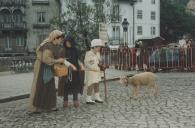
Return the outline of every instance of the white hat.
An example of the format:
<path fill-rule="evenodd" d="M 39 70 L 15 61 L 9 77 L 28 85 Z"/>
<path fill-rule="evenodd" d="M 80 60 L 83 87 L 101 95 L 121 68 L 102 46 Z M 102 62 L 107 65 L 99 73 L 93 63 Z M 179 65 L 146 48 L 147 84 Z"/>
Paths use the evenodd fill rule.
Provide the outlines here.
<path fill-rule="evenodd" d="M 104 47 L 105 45 L 101 39 L 93 39 L 91 42 L 91 47 L 100 46 Z"/>

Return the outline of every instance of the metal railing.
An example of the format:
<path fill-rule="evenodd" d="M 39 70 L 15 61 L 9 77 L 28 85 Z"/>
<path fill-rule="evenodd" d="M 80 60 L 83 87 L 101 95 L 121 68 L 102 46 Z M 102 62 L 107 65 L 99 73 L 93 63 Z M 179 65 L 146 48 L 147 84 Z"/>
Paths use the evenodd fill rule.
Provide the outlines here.
<path fill-rule="evenodd" d="M 112 50 L 108 48 L 103 49 L 101 53 L 103 60 L 104 65 L 109 66 L 113 66 L 117 68 L 117 69 L 136 70 L 157 70 L 155 71 L 162 70 L 174 69 L 181 70 L 189 70 L 187 71 L 195 70 L 195 47 L 184 48 L 180 48 L 176 47 L 172 48 L 164 47 L 153 47 L 140 49 L 138 48 L 129 48 L 125 47 L 114 50 Z"/>
<path fill-rule="evenodd" d="M 9 22 L 11 23 L 0 23 L 0 29 L 7 30 L 14 29 L 18 30 L 19 29 L 23 29 L 21 30 L 26 29 L 26 23 L 25 22 L 19 23 Z"/>
<path fill-rule="evenodd" d="M 19 57 L 0 57 L 0 66 L 4 68 L 5 69 L 0 69 L 3 71 L 8 71 L 6 70 L 17 72 L 17 73 L 24 72 L 31 72 L 33 70 L 34 60 L 35 62 L 35 57 L 33 56 L 23 56 Z"/>

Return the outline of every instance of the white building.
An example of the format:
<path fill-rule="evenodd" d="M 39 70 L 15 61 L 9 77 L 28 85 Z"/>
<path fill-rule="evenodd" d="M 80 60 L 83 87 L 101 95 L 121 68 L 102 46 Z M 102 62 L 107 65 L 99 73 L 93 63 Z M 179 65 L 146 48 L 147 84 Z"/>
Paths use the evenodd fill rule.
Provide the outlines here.
<path fill-rule="evenodd" d="M 114 44 L 118 44 L 119 42 L 119 37 L 121 43 L 124 42 L 123 39 L 123 30 L 122 25 L 121 25 L 125 17 L 126 18 L 127 18 L 128 23 L 129 21 L 128 32 L 128 46 L 132 47 L 134 46 L 133 41 L 134 43 L 137 39 L 148 38 L 153 38 L 159 36 L 160 36 L 160 0 L 136 0 L 138 1 L 134 4 L 134 8 L 133 10 L 133 6 L 130 5 L 129 0 L 119 0 L 118 3 L 120 21 L 117 23 L 111 22 L 113 23 L 109 24 L 109 30 L 108 35 L 109 33 L 109 38 L 115 42 Z M 134 11 L 134 15 L 133 17 L 133 13 Z M 133 20 L 134 17 L 134 22 Z"/>
<path fill-rule="evenodd" d="M 134 47 L 134 43 L 137 39 L 148 38 L 152 38 L 160 36 L 160 0 L 137 0 L 133 6 L 130 3 L 131 0 L 105 0 L 104 11 L 106 15 L 111 15 L 111 20 L 107 20 L 108 31 L 109 43 L 112 45 L 117 45 L 122 44 L 124 43 L 122 21 L 123 23 L 124 18 L 126 18 L 129 23 L 127 35 L 128 46 L 130 47 Z M 88 3 L 86 4 L 93 5 L 93 0 L 82 0 L 82 1 Z M 64 4 L 65 4 L 67 0 L 61 0 L 62 4 L 62 13 L 63 13 Z"/>

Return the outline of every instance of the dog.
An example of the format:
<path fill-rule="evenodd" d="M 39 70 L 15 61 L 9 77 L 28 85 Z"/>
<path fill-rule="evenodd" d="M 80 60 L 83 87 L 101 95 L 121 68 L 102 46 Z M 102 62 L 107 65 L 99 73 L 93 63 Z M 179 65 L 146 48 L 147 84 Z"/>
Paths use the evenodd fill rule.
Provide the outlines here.
<path fill-rule="evenodd" d="M 159 93 L 159 87 L 156 83 L 155 81 L 156 79 L 156 75 L 154 73 L 150 72 L 142 72 L 144 73 L 140 73 L 135 75 L 131 77 L 124 76 L 120 78 L 120 83 L 126 85 L 126 86 L 131 85 L 132 85 L 133 89 L 132 90 L 133 97 L 138 97 L 139 95 L 140 86 L 144 86 L 145 84 L 147 87 L 148 92 L 150 90 L 149 94 L 150 93 L 152 92 L 150 91 L 154 91 L 154 94 L 157 96 Z"/>

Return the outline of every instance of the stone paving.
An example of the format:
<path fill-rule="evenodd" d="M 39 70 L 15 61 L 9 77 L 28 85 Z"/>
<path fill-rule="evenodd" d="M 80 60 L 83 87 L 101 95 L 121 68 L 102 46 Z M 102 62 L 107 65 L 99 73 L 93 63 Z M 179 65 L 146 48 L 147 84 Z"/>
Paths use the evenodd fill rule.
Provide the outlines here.
<path fill-rule="evenodd" d="M 0 128 L 194 128 L 195 126 L 195 73 L 157 73 L 158 78 L 157 82 L 160 86 L 160 94 L 157 98 L 153 97 L 144 97 L 142 96 L 136 99 L 132 98 L 129 98 L 131 88 L 127 88 L 119 84 L 118 81 L 108 82 L 108 86 L 109 94 L 108 103 L 92 105 L 86 105 L 84 100 L 84 96 L 81 97 L 81 104 L 80 108 L 76 109 L 71 105 L 69 108 L 65 109 L 62 108 L 62 99 L 58 97 L 58 105 L 59 111 L 56 112 L 44 113 L 36 115 L 28 115 L 26 112 L 26 105 L 27 99 L 12 102 L 4 103 L 0 103 Z M 103 93 L 103 84 L 101 84 L 102 95 Z M 143 93 L 144 88 L 140 88 L 143 90 L 141 92 Z"/>
<path fill-rule="evenodd" d="M 30 92 L 33 78 L 33 73 L 28 73 L 14 74 L 10 72 L 0 72 L 0 99 L 4 99 L 21 95 L 28 94 Z M 133 71 L 130 72 L 117 70 L 111 69 L 107 69 L 106 71 L 106 75 L 107 79 L 114 78 L 118 77 L 122 75 L 132 73 L 136 73 Z M 56 79 L 56 86 L 57 84 L 57 77 Z"/>
<path fill-rule="evenodd" d="M 0 99 L 16 96 L 26 94 L 30 92 L 32 81 L 33 73 L 23 73 L 21 74 L 8 74 L 0 76 Z"/>

